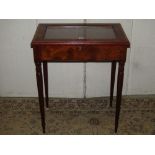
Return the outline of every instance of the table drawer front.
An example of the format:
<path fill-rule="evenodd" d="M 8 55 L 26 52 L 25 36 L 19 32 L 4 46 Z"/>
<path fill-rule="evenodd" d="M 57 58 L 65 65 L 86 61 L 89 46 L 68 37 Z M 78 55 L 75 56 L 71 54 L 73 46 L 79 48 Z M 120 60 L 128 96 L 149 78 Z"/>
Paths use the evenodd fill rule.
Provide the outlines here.
<path fill-rule="evenodd" d="M 34 58 L 35 60 L 44 61 L 62 61 L 81 62 L 85 62 L 89 61 L 91 62 L 104 61 L 121 60 L 125 60 L 126 56 L 126 49 L 125 47 L 117 46 L 112 46 L 114 47 L 108 46 L 104 46 L 86 45 L 66 46 L 68 45 L 62 46 L 56 46 L 52 45 L 54 46 L 40 46 L 35 49 L 34 50 Z"/>

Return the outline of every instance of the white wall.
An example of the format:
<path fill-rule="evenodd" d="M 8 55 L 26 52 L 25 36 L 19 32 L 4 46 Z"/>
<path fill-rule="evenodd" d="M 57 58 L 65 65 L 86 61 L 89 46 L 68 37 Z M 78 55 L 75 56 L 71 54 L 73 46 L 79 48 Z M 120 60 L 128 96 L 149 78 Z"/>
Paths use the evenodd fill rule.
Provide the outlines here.
<path fill-rule="evenodd" d="M 133 21 L 132 38 L 131 57 L 129 77 L 129 84 L 128 93 L 131 94 L 155 94 L 155 20 L 135 20 Z"/>
<path fill-rule="evenodd" d="M 33 61 L 33 55 L 32 50 L 29 46 L 38 23 L 57 22 L 84 22 L 84 20 L 0 20 L 0 96 L 37 96 L 37 88 L 35 78 L 35 67 Z M 131 43 L 131 47 L 128 51 L 127 60 L 125 68 L 125 77 L 124 81 L 123 94 L 155 94 L 155 49 L 155 20 L 118 20 L 87 20 L 87 22 L 117 22 L 121 23 Z M 52 97 L 83 97 L 84 93 L 84 63 L 54 63 L 49 65 L 49 95 Z M 108 96 L 110 88 L 110 64 L 104 63 L 86 63 L 86 97 Z"/>
<path fill-rule="evenodd" d="M 32 52 L 30 48 L 30 42 L 32 38 L 34 32 L 36 28 L 36 24 L 35 20 L 0 20 L 0 96 L 32 96 L 36 95 L 36 85 L 35 80 L 34 65 L 33 61 Z"/>

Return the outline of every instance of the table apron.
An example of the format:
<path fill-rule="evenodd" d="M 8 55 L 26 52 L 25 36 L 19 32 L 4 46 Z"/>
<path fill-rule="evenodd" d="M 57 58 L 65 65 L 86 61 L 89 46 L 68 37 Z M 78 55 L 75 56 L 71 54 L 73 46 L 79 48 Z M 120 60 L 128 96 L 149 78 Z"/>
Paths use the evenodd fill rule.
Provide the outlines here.
<path fill-rule="evenodd" d="M 47 45 L 45 46 L 37 46 L 33 48 L 34 54 L 34 60 L 37 61 L 43 61 L 62 62 L 92 62 L 111 61 L 125 61 L 126 59 L 126 51 L 127 51 L 125 46 L 101 46 L 89 45 L 85 46 L 79 45 L 55 45 L 51 46 Z"/>

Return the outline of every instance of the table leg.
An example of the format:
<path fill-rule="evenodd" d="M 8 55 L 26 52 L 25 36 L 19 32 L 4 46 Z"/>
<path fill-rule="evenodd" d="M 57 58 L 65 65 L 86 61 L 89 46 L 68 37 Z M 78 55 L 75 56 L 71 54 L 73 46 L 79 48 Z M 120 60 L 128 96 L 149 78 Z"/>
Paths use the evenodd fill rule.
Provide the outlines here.
<path fill-rule="evenodd" d="M 116 65 L 116 61 L 114 61 L 112 62 L 111 71 L 111 80 L 110 93 L 110 107 L 112 107 L 113 97 L 114 85 L 115 81 L 115 77 Z"/>
<path fill-rule="evenodd" d="M 45 133 L 45 117 L 44 102 L 43 88 L 43 84 L 42 71 L 41 62 L 35 62 L 36 68 L 36 73 L 37 85 L 38 89 L 39 103 L 40 106 L 41 120 L 43 130 L 43 133 Z"/>
<path fill-rule="evenodd" d="M 118 127 L 119 117 L 121 106 L 122 91 L 123 84 L 124 72 L 124 68 L 125 62 L 124 61 L 120 61 L 119 64 L 118 72 L 117 85 L 117 94 L 116 103 L 116 107 L 115 122 L 115 134 L 117 131 Z"/>
<path fill-rule="evenodd" d="M 43 62 L 43 66 L 44 80 L 44 84 L 45 88 L 44 86 L 45 90 L 45 95 L 46 107 L 48 108 L 49 107 L 49 103 L 48 90 L 48 68 L 47 64 L 48 66 L 47 62 Z"/>

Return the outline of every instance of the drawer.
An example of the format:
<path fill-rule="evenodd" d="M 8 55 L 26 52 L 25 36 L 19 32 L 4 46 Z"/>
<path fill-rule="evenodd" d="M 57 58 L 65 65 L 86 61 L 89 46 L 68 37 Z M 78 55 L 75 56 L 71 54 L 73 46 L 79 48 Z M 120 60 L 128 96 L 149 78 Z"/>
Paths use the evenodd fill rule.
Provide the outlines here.
<path fill-rule="evenodd" d="M 34 58 L 35 60 L 44 61 L 63 62 L 97 62 L 119 60 L 125 60 L 126 58 L 126 47 L 120 46 L 110 46 L 92 45 L 48 45 L 44 46 L 41 46 L 35 47 L 34 52 Z"/>

